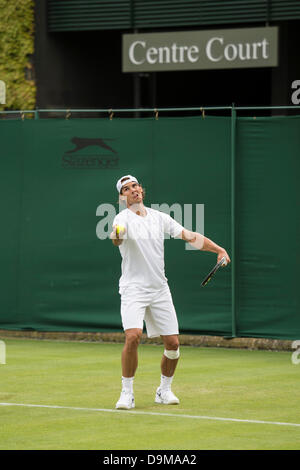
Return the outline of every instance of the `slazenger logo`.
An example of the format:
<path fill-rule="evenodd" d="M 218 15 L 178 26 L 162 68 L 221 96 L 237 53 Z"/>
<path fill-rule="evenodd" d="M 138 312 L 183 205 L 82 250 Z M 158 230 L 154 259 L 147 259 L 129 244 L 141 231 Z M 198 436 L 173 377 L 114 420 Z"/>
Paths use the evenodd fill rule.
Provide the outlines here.
<path fill-rule="evenodd" d="M 62 167 L 65 169 L 117 169 L 119 161 L 118 153 L 110 142 L 116 139 L 99 138 L 72 137 L 71 142 L 74 147 L 65 152 L 62 158 Z"/>

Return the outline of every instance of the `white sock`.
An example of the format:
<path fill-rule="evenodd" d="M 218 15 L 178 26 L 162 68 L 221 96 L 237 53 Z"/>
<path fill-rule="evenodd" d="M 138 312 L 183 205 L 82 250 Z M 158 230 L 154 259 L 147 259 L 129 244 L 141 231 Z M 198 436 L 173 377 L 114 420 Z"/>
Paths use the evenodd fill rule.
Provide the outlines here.
<path fill-rule="evenodd" d="M 173 379 L 173 375 L 172 377 L 168 377 L 163 375 L 161 375 L 161 379 L 160 388 L 161 388 L 165 390 L 170 390 L 171 388 L 172 381 Z"/>
<path fill-rule="evenodd" d="M 133 393 L 133 385 L 134 377 L 129 378 L 125 377 L 122 376 L 122 390 L 124 390 L 129 393 Z"/>

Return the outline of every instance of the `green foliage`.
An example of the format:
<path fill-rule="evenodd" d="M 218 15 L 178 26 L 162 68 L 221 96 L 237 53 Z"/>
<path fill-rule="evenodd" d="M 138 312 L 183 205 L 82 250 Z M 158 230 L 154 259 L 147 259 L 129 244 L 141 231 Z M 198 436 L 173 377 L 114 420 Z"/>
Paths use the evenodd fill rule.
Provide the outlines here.
<path fill-rule="evenodd" d="M 6 83 L 6 105 L 0 105 L 0 109 L 35 109 L 35 101 L 36 87 L 32 72 L 32 65 L 29 60 L 34 52 L 34 0 L 0 0 L 0 79 Z"/>

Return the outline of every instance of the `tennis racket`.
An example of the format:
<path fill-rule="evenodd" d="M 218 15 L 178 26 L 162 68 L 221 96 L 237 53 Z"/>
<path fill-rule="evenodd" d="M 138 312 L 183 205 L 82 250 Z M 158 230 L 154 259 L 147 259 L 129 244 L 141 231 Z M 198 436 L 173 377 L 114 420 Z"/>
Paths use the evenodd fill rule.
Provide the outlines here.
<path fill-rule="evenodd" d="M 207 283 L 208 283 L 217 271 L 222 265 L 226 263 L 226 259 L 224 256 L 214 267 L 204 279 L 201 284 L 203 288 Z"/>

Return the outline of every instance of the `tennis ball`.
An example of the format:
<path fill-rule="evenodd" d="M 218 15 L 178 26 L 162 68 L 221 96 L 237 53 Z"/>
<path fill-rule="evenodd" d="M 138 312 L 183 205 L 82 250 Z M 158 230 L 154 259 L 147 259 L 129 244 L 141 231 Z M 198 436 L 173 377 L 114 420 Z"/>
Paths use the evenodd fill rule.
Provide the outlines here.
<path fill-rule="evenodd" d="M 120 232 L 121 234 L 124 233 L 125 229 L 125 227 L 121 225 L 117 225 L 116 228 L 116 232 L 117 236 L 120 236 Z"/>

